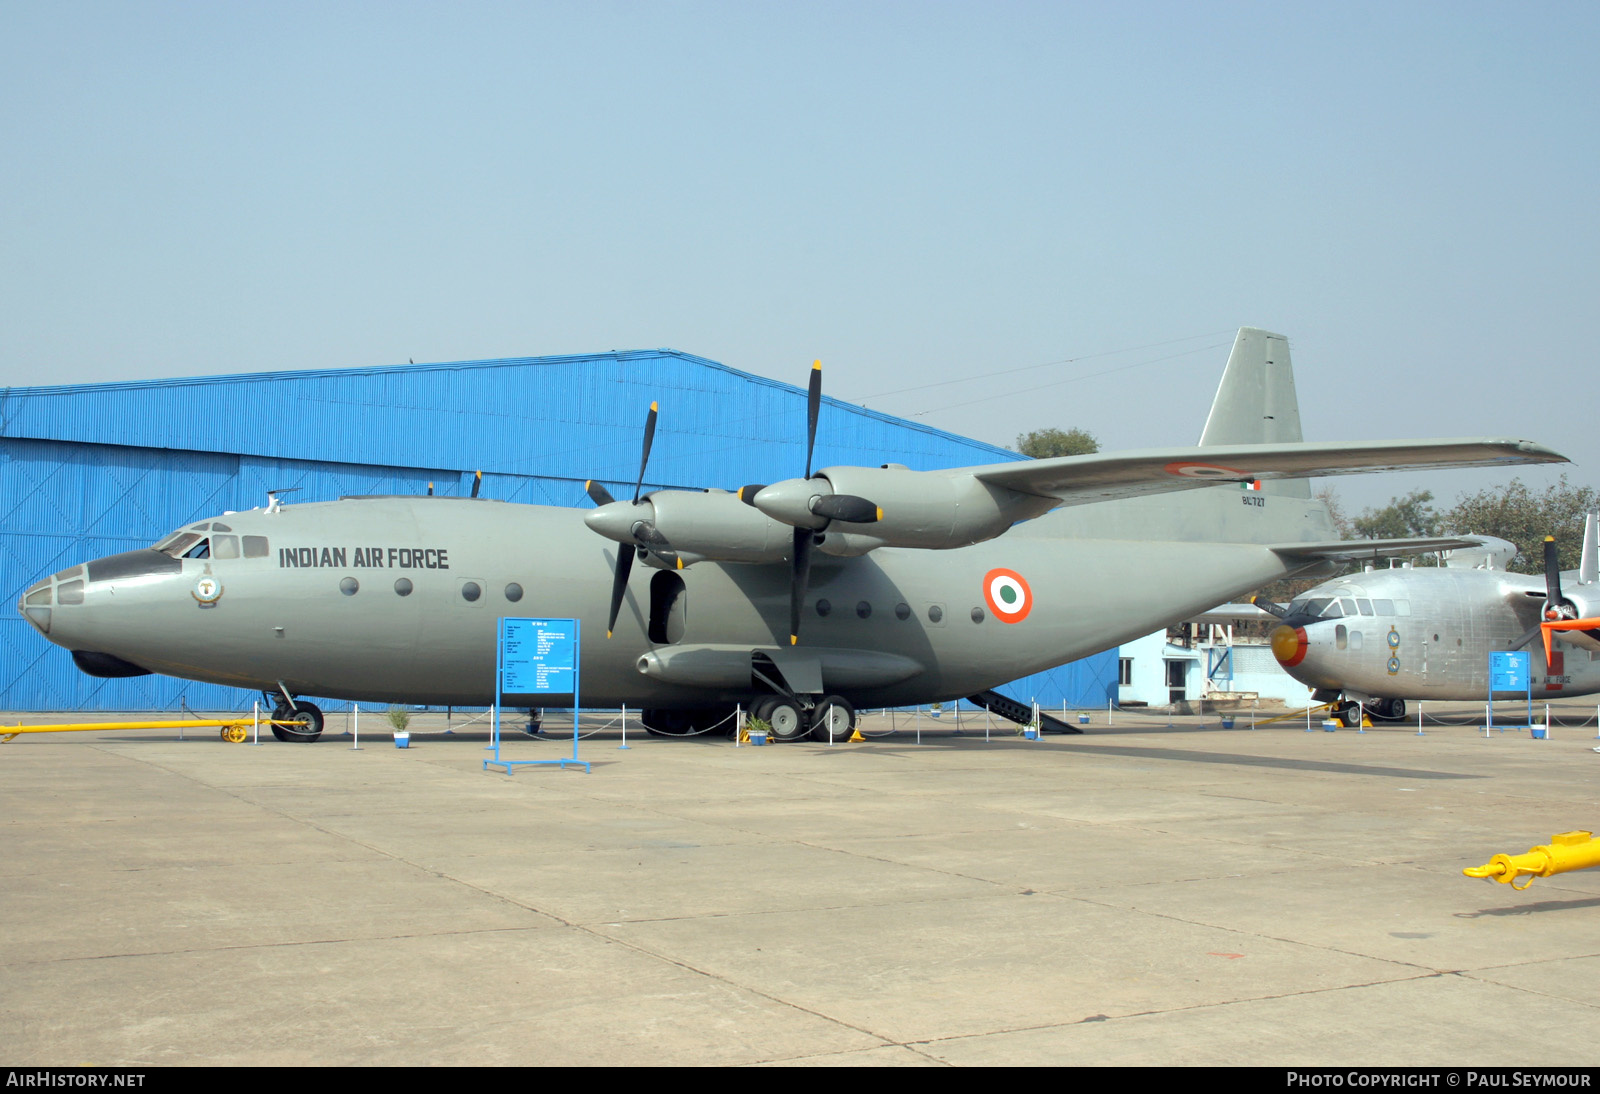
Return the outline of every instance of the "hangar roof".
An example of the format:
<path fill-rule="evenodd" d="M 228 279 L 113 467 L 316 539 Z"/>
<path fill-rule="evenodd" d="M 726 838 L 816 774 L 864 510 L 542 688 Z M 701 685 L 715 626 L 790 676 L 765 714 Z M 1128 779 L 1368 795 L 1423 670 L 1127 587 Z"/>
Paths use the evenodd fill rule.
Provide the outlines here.
<path fill-rule="evenodd" d="M 368 368 L 312 370 L 0 390 L 0 434 L 11 437 L 331 462 L 430 468 L 631 484 L 637 472 L 644 417 L 652 399 L 661 405 L 647 484 L 656 487 L 736 486 L 800 474 L 804 465 L 805 391 L 670 348 Z M 1014 452 L 825 397 L 813 467 L 897 461 L 921 469 L 1022 459 Z"/>

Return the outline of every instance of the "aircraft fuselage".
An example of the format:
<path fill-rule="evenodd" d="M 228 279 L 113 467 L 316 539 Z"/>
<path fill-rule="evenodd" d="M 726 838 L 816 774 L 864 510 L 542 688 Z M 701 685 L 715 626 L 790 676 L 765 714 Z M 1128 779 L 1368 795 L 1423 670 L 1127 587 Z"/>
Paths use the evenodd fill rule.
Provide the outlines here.
<path fill-rule="evenodd" d="M 23 598 L 23 613 L 53 642 L 73 651 L 85 669 L 113 675 L 119 666 L 248 689 L 378 702 L 474 705 L 491 703 L 498 616 L 582 619 L 582 700 L 585 705 L 683 708 L 746 701 L 759 689 L 750 676 L 751 653 L 768 653 L 785 674 L 863 706 L 949 701 L 1101 650 L 1285 574 L 1285 561 L 1260 544 L 1091 539 L 1067 530 L 1068 514 L 1049 514 L 993 541 L 947 551 L 884 548 L 854 559 L 819 556 L 813 567 L 799 646 L 788 644 L 789 574 L 783 565 L 702 562 L 681 570 L 634 567 L 613 639 L 604 635 L 616 550 L 629 550 L 587 529 L 582 510 L 441 497 L 385 497 L 290 505 L 200 521 L 157 546 L 73 567 L 35 585 Z"/>
<path fill-rule="evenodd" d="M 1379 570 L 1330 581 L 1297 598 L 1283 624 L 1273 634 L 1274 654 L 1289 674 L 1312 688 L 1341 692 L 1347 698 L 1470 701 L 1487 699 L 1489 653 L 1510 649 L 1538 619 L 1547 594 L 1543 577 L 1479 570 L 1442 568 Z M 1551 665 L 1546 665 L 1542 642 L 1530 641 L 1532 695 L 1540 699 L 1600 692 L 1600 655 L 1558 637 Z M 1309 617 L 1296 606 L 1321 602 L 1317 618 Z"/>

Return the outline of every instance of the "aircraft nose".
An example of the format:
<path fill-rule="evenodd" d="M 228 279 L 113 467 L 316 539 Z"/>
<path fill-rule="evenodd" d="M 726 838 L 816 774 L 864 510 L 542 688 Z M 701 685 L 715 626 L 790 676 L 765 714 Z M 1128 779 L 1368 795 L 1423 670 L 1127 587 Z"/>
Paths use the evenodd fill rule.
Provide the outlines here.
<path fill-rule="evenodd" d="M 1288 668 L 1298 665 L 1305 657 L 1308 650 L 1308 640 L 1304 627 L 1281 624 L 1273 630 L 1270 639 L 1270 645 L 1274 656 L 1281 666 Z"/>
<path fill-rule="evenodd" d="M 18 602 L 18 610 L 42 635 L 49 637 L 60 622 L 54 608 L 81 605 L 84 599 L 85 569 L 81 564 L 38 581 L 25 592 Z"/>

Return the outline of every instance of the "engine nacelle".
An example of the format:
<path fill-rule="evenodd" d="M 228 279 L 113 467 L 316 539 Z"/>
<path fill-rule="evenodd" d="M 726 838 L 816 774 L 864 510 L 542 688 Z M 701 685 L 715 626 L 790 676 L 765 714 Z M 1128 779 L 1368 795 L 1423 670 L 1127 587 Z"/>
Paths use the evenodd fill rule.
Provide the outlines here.
<path fill-rule="evenodd" d="M 825 468 L 815 477 L 826 480 L 834 493 L 870 498 L 881 510 L 882 518 L 870 525 L 833 521 L 818 549 L 831 554 L 845 556 L 860 555 L 880 546 L 951 550 L 995 538 L 1020 521 L 1035 518 L 1060 504 L 1059 499 L 1020 492 L 983 483 L 969 474 L 913 471 L 896 468 L 843 467 Z"/>
<path fill-rule="evenodd" d="M 686 566 L 704 560 L 755 563 L 783 561 L 791 553 L 793 541 L 792 529 L 739 501 L 735 494 L 719 490 L 705 492 L 661 491 L 650 495 L 649 502 L 653 509 L 655 526 Z"/>

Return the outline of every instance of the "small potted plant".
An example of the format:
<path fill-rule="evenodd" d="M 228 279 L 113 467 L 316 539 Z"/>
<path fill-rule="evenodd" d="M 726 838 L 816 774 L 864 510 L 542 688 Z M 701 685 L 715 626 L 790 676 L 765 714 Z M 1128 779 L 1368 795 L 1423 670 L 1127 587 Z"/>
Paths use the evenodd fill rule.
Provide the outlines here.
<path fill-rule="evenodd" d="M 394 741 L 397 748 L 409 748 L 409 730 L 410 712 L 406 707 L 399 705 L 390 705 L 385 716 L 393 728 Z"/>
<path fill-rule="evenodd" d="M 758 746 L 766 745 L 768 743 L 771 726 L 766 720 L 751 715 L 746 722 L 746 732 L 749 743 Z"/>

